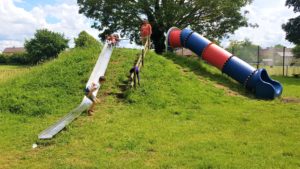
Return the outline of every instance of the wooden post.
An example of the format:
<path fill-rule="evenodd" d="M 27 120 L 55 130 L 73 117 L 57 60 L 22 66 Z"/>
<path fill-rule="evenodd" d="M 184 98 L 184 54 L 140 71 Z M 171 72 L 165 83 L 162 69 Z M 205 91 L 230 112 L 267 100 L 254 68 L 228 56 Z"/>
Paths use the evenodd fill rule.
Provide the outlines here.
<path fill-rule="evenodd" d="M 144 55 L 142 55 L 142 66 L 144 66 Z"/>
<path fill-rule="evenodd" d="M 134 69 L 134 78 L 133 79 L 135 89 L 136 87 L 136 73 Z"/>
<path fill-rule="evenodd" d="M 259 69 L 259 65 L 260 61 L 259 62 L 260 58 L 260 46 L 258 46 L 257 51 L 257 69 Z"/>
<path fill-rule="evenodd" d="M 144 52 L 144 48 L 142 51 L 142 66 L 144 66 L 144 57 L 145 53 Z"/>
<path fill-rule="evenodd" d="M 285 69 L 285 51 L 286 47 L 283 47 L 283 67 L 282 65 L 283 69 L 283 75 L 284 77 Z"/>

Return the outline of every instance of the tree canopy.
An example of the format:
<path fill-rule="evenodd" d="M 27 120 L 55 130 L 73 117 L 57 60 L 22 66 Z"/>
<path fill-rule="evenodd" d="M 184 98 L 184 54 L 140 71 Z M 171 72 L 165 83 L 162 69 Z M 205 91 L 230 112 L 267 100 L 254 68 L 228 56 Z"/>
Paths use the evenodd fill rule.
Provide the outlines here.
<path fill-rule="evenodd" d="M 161 53 L 164 47 L 164 34 L 170 27 L 175 26 L 181 28 L 189 26 L 194 30 L 213 39 L 219 39 L 223 37 L 228 33 L 232 33 L 241 26 L 247 26 L 247 21 L 244 15 L 240 12 L 242 7 L 251 2 L 253 0 L 188 0 L 190 1 L 182 0 L 129 0 L 125 1 L 121 0 L 77 0 L 78 4 L 80 8 L 79 13 L 82 13 L 88 17 L 94 19 L 95 21 L 92 27 L 96 28 L 102 32 L 100 37 L 104 38 L 105 34 L 111 33 L 117 31 L 121 31 L 122 35 L 126 35 L 130 36 L 131 40 L 139 41 L 139 31 L 141 23 L 144 18 L 148 19 L 153 29 L 153 33 L 151 38 L 155 46 L 156 52 Z"/>
<path fill-rule="evenodd" d="M 299 17 L 289 19 L 288 23 L 285 24 L 281 27 L 285 30 L 286 34 L 286 38 L 287 40 L 296 44 L 300 44 L 300 27 L 299 29 L 300 21 L 300 16 L 297 16 Z M 286 2 L 286 6 L 291 7 L 293 8 L 294 12 L 300 12 L 300 1 L 298 0 L 287 0 Z"/>
<path fill-rule="evenodd" d="M 34 35 L 34 38 L 25 41 L 25 46 L 26 50 L 28 53 L 29 60 L 33 63 L 37 63 L 44 60 L 55 57 L 63 50 L 68 47 L 68 39 L 64 38 L 64 35 L 59 33 L 53 32 L 46 29 L 40 29 L 39 31 L 38 29 Z"/>

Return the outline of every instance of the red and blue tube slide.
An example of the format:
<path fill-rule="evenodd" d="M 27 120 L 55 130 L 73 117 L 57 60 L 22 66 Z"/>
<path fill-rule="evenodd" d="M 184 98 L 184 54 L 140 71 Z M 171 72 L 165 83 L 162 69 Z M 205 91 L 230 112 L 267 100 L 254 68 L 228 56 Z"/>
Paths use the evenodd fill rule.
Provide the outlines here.
<path fill-rule="evenodd" d="M 194 32 L 190 29 L 185 29 L 181 30 L 173 26 L 167 33 L 167 39 L 166 43 L 168 47 L 173 48 L 183 47 L 189 49 L 206 61 L 237 81 L 241 84 L 245 86 L 245 88 L 254 93 L 257 98 L 262 99 L 273 99 L 280 96 L 283 89 L 282 85 L 278 82 L 271 79 L 268 75 L 266 69 L 256 69 L 244 61 L 237 57 L 232 55 L 232 54 L 224 49 L 213 43 L 204 37 Z"/>

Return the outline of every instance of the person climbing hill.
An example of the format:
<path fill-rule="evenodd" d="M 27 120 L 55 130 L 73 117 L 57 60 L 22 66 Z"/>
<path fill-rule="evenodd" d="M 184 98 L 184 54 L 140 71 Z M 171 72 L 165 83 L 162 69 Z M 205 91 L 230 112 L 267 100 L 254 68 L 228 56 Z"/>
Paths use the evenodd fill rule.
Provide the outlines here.
<path fill-rule="evenodd" d="M 130 74 L 135 73 L 137 77 L 138 81 L 138 85 L 140 86 L 140 81 L 139 70 L 138 66 L 135 66 L 135 65 L 130 69 L 129 73 L 130 71 Z M 135 79 L 130 79 L 133 80 Z"/>

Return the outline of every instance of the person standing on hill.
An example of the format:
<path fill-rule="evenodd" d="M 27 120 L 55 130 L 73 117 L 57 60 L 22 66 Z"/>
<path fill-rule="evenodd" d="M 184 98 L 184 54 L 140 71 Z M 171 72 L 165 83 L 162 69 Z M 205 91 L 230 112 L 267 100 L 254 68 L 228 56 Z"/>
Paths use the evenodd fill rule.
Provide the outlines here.
<path fill-rule="evenodd" d="M 142 24 L 141 26 L 140 33 L 142 41 L 142 43 L 144 46 L 146 42 L 149 41 L 150 43 L 150 39 L 152 32 L 152 27 L 149 23 L 148 20 L 144 19 Z"/>
<path fill-rule="evenodd" d="M 105 81 L 105 77 L 103 76 L 102 75 L 99 79 L 99 83 L 92 82 L 92 83 L 85 88 L 85 93 L 86 97 L 90 99 L 92 102 L 92 104 L 88 110 L 88 115 L 91 116 L 93 115 L 94 109 L 96 103 L 99 103 L 99 101 L 95 95 L 94 94 L 95 91 L 99 89 L 100 85 Z"/>

